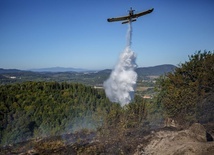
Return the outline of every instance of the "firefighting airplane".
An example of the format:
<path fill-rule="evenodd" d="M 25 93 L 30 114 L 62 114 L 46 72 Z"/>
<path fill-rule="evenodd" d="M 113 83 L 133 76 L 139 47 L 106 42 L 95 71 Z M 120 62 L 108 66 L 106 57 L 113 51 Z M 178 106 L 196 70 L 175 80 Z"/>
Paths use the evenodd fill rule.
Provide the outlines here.
<path fill-rule="evenodd" d="M 108 22 L 123 21 L 122 24 L 124 24 L 136 21 L 137 18 L 139 17 L 150 13 L 153 12 L 154 8 L 150 9 L 146 11 L 134 14 L 134 11 L 136 11 L 131 9 L 133 8 L 130 8 L 129 13 L 129 15 L 127 16 L 118 17 L 114 18 L 108 18 L 107 20 Z"/>

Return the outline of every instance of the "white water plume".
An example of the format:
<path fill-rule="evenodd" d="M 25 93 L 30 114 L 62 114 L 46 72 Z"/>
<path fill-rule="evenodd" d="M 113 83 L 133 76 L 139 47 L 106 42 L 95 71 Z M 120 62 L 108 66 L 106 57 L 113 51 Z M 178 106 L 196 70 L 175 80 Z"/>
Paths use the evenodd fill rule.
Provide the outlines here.
<path fill-rule="evenodd" d="M 131 22 L 129 25 L 127 36 L 127 45 L 125 49 L 121 54 L 118 61 L 109 78 L 109 79 L 104 82 L 104 87 L 106 95 L 112 102 L 117 102 L 121 104 L 121 106 L 123 106 L 131 102 L 131 101 L 134 97 L 134 93 L 137 79 L 137 72 L 136 74 L 135 69 L 137 66 L 135 60 L 136 60 L 136 56 L 134 52 L 131 49 L 131 45 L 132 29 Z"/>

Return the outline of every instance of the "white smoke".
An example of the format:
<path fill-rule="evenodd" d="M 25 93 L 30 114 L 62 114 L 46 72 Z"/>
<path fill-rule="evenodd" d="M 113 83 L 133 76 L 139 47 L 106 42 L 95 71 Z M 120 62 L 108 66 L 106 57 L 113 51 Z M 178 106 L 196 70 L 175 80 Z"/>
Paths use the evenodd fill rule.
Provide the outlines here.
<path fill-rule="evenodd" d="M 137 79 L 137 72 L 136 74 L 135 69 L 137 66 L 135 60 L 136 60 L 136 56 L 134 52 L 131 49 L 131 45 L 132 29 L 131 22 L 129 25 L 127 36 L 127 45 L 125 49 L 121 54 L 118 61 L 109 78 L 109 79 L 104 82 L 104 87 L 106 95 L 112 102 L 117 102 L 121 104 L 121 106 L 123 106 L 131 102 L 131 101 L 134 97 L 134 93 Z"/>

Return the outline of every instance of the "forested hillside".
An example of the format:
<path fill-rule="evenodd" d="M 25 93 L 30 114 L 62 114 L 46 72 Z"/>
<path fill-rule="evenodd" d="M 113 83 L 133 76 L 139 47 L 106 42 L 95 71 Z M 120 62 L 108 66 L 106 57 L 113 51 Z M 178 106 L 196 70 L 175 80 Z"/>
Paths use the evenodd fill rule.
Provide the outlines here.
<path fill-rule="evenodd" d="M 26 140 L 30 138 L 50 136 L 73 132 L 82 129 L 94 130 L 103 125 L 108 129 L 110 125 L 114 127 L 121 123 L 120 119 L 131 118 L 124 121 L 122 125 L 138 125 L 135 123 L 142 121 L 144 116 L 145 104 L 141 97 L 136 97 L 135 101 L 127 107 L 125 111 L 116 103 L 112 103 L 106 98 L 103 90 L 98 90 L 91 87 L 80 84 L 73 83 L 41 82 L 25 82 L 25 83 L 5 85 L 0 86 L 0 140 L 1 144 L 8 144 Z"/>
<path fill-rule="evenodd" d="M 214 53 L 210 51 L 209 52 L 205 51 L 203 52 L 199 51 L 193 55 L 189 56 L 189 61 L 182 64 L 177 68 L 176 68 L 174 72 L 169 73 L 165 76 L 162 76 L 157 84 L 159 92 L 158 101 L 164 108 L 164 112 L 166 116 L 175 119 L 178 123 L 183 124 L 189 124 L 193 122 L 198 122 L 203 123 L 214 122 Z"/>
<path fill-rule="evenodd" d="M 13 142 L 25 140 L 32 137 L 37 137 L 45 136 L 54 135 L 66 132 L 71 132 L 78 129 L 83 128 L 88 128 L 94 129 L 102 123 L 103 116 L 112 108 L 117 105 L 109 102 L 102 91 L 97 90 L 80 84 L 74 84 L 51 82 L 26 82 L 21 84 L 17 84 L 5 85 L 0 87 L 0 140 L 2 144 L 15 143 Z"/>

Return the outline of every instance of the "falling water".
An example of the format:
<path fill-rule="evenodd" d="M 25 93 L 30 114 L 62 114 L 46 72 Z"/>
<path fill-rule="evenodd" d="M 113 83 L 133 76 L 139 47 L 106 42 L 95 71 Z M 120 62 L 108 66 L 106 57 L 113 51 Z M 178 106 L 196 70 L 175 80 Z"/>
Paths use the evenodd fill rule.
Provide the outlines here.
<path fill-rule="evenodd" d="M 127 40 L 127 44 L 125 49 L 121 54 L 118 61 L 109 78 L 104 82 L 104 86 L 105 92 L 110 101 L 120 103 L 122 107 L 123 106 L 131 102 L 134 97 L 134 93 L 137 79 L 137 74 L 135 71 L 136 66 L 137 68 L 136 61 L 136 57 L 135 53 L 131 50 L 132 28 L 131 21 L 128 25 Z"/>

